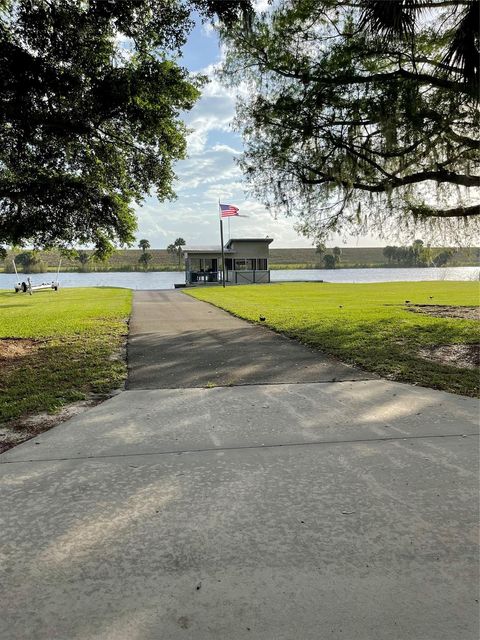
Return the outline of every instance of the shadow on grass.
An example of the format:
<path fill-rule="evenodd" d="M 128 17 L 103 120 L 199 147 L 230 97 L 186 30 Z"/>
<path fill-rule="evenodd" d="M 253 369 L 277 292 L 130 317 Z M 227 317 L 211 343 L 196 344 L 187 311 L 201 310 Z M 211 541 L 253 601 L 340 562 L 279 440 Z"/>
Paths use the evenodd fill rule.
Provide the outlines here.
<path fill-rule="evenodd" d="M 307 325 L 295 330 L 286 331 L 287 335 L 336 356 L 345 361 L 357 365 L 386 377 L 462 394 L 476 396 L 480 388 L 478 371 L 466 368 L 461 368 L 427 360 L 419 356 L 419 350 L 424 347 L 454 344 L 469 344 L 478 342 L 478 323 L 471 321 L 462 321 L 446 319 L 421 318 L 415 322 L 399 322 L 398 318 L 376 320 L 372 322 L 346 322 L 340 323 L 326 322 Z"/>
<path fill-rule="evenodd" d="M 125 377 L 126 367 L 123 360 L 112 355 L 122 347 L 122 337 L 114 336 L 107 342 L 104 336 L 83 336 L 69 337 L 47 342 L 34 353 L 23 356 L 19 362 L 0 371 L 0 389 L 2 396 L 0 403 L 0 424 L 27 414 L 45 411 L 51 412 L 68 403 L 83 399 L 90 394 L 103 394 L 121 385 Z"/>

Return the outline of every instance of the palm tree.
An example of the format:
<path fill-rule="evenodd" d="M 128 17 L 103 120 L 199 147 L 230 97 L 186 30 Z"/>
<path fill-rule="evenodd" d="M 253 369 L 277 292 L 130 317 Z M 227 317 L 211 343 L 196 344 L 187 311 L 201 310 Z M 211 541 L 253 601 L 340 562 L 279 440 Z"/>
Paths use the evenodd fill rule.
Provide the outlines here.
<path fill-rule="evenodd" d="M 144 252 L 151 247 L 150 242 L 146 239 L 141 239 L 139 242 L 138 247 Z"/>
<path fill-rule="evenodd" d="M 456 7 L 451 3 L 458 17 L 452 35 L 449 47 L 442 61 L 444 71 L 448 73 L 459 70 L 465 82 L 478 87 L 479 79 L 479 64 L 478 51 L 480 16 L 480 5 L 478 1 L 471 2 L 459 0 Z M 436 6 L 435 0 L 367 0 L 363 3 L 364 7 L 360 24 L 360 28 L 366 28 L 389 39 L 396 37 L 404 39 L 414 39 L 417 19 L 425 9 Z"/>
<path fill-rule="evenodd" d="M 186 244 L 185 240 L 181 237 L 179 237 L 171 244 L 167 247 L 167 251 L 171 254 L 176 256 L 178 260 L 178 264 L 180 268 L 183 250 L 182 247 Z"/>

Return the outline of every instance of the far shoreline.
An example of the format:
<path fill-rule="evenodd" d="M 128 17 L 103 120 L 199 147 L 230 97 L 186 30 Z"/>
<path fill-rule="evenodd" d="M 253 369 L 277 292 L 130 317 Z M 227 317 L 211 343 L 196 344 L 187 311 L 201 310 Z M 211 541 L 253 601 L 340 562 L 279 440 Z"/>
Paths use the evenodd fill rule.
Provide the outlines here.
<path fill-rule="evenodd" d="M 148 248 L 149 258 L 146 270 L 141 261 L 143 250 L 133 249 L 117 249 L 105 261 L 97 260 L 92 249 L 81 250 L 87 260 L 81 263 L 72 255 L 67 255 L 56 249 L 38 251 L 36 255 L 38 264 L 31 270 L 37 273 L 55 273 L 59 266 L 62 272 L 75 273 L 163 273 L 184 271 L 183 261 L 166 249 Z M 334 268 L 326 269 L 321 255 L 314 247 L 294 248 L 276 248 L 272 246 L 269 251 L 269 265 L 272 272 L 280 270 L 288 271 L 299 270 L 341 271 L 347 269 L 402 269 L 429 268 L 422 266 L 434 260 L 423 260 L 422 265 L 415 265 L 409 260 L 404 260 L 394 256 L 386 257 L 383 247 L 342 247 L 338 262 Z M 443 251 L 450 251 L 451 255 L 446 263 L 440 266 L 453 267 L 480 267 L 480 246 L 462 247 L 431 247 L 432 257 Z M 5 258 L 0 261 L 0 273 L 14 273 L 12 259 L 26 249 L 16 248 L 8 250 Z"/>
<path fill-rule="evenodd" d="M 274 264 L 270 266 L 270 271 L 329 271 L 333 272 L 338 271 L 356 269 L 393 269 L 438 269 L 472 267 L 480 267 L 480 262 L 460 262 L 462 263 L 449 264 L 440 266 L 430 265 L 403 265 L 381 264 L 370 265 L 360 264 L 351 265 L 351 264 L 340 265 L 334 268 L 330 268 L 308 265 L 287 264 L 283 265 Z M 184 273 L 184 269 L 180 268 L 163 268 L 139 269 L 131 267 L 124 268 L 90 269 L 85 269 L 69 267 L 60 268 L 60 273 L 86 273 L 84 274 L 104 273 Z M 57 268 L 49 266 L 46 269 L 38 272 L 28 272 L 18 271 L 18 275 L 37 275 L 47 273 L 57 273 Z M 6 275 L 16 275 L 10 270 L 0 269 L 0 273 Z"/>

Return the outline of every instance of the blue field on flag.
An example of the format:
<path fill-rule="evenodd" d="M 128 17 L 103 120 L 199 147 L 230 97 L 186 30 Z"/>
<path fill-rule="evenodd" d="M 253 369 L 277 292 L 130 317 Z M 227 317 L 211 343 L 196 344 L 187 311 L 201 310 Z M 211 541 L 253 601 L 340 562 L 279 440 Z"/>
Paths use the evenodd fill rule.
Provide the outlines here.
<path fill-rule="evenodd" d="M 220 204 L 219 202 L 220 216 L 221 218 L 230 217 L 239 215 L 239 209 L 233 205 L 227 204 Z"/>

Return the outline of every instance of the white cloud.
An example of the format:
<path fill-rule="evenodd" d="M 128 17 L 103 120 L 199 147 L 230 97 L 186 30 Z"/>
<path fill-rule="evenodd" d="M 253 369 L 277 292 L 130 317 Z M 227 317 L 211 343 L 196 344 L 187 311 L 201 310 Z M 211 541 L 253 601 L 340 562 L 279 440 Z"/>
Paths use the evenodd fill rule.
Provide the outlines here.
<path fill-rule="evenodd" d="M 189 156 L 196 155 L 200 155 L 204 151 L 207 139 L 208 133 L 208 128 L 195 128 L 187 137 L 187 151 Z"/>
<path fill-rule="evenodd" d="M 191 132 L 187 138 L 189 155 L 198 155 L 205 151 L 208 135 L 211 131 L 224 132 L 230 131 L 235 112 L 236 92 L 222 86 L 218 79 L 214 77 L 216 65 L 210 65 L 201 71 L 209 78 L 209 82 L 204 88 L 201 98 L 190 112 L 185 116 L 185 122 Z"/>
<path fill-rule="evenodd" d="M 271 9 L 271 0 L 254 0 L 253 4 L 254 10 L 258 13 L 265 12 Z"/>
<path fill-rule="evenodd" d="M 210 38 L 214 37 L 216 33 L 216 26 L 209 21 L 205 21 L 207 22 L 202 23 L 201 28 L 203 35 Z"/>
<path fill-rule="evenodd" d="M 241 155 L 243 151 L 234 149 L 233 148 L 227 145 L 223 144 L 215 144 L 211 149 L 212 151 L 217 152 L 224 152 L 222 151 L 229 153 L 233 155 Z"/>

